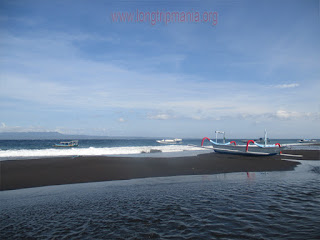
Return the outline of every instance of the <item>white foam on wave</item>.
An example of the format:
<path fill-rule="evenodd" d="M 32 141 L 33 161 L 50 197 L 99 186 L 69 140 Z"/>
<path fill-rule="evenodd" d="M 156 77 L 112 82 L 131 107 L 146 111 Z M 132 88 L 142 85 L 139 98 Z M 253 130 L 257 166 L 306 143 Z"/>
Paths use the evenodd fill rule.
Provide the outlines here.
<path fill-rule="evenodd" d="M 155 149 L 160 150 L 165 153 L 176 152 L 189 151 L 204 150 L 203 148 L 194 146 L 182 145 L 167 145 L 165 146 L 151 146 L 129 147 L 110 147 L 98 148 L 94 147 L 84 148 L 54 149 L 56 148 L 44 149 L 32 149 L 10 150 L 0 150 L 0 160 L 15 158 L 26 158 L 49 157 L 72 156 L 97 156 L 116 155 L 139 154 L 143 152 L 149 153 L 151 149 Z"/>

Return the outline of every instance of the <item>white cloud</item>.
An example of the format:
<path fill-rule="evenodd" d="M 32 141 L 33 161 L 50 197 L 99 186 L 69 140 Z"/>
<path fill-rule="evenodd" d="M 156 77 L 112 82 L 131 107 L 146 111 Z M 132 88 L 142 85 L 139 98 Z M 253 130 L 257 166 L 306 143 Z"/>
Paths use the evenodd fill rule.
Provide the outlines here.
<path fill-rule="evenodd" d="M 161 113 L 163 114 L 150 115 L 147 117 L 148 119 L 157 120 L 167 120 L 173 117 L 169 116 L 171 115 L 165 114 Z"/>
<path fill-rule="evenodd" d="M 50 131 L 42 127 L 36 126 L 23 127 L 19 126 L 9 126 L 2 122 L 1 124 L 0 131 L 1 132 L 46 132 Z"/>
<path fill-rule="evenodd" d="M 299 112 L 293 111 L 279 110 L 275 113 L 275 117 L 282 120 L 290 120 L 297 119 L 314 120 L 320 120 L 320 113 L 318 112 Z"/>
<path fill-rule="evenodd" d="M 119 121 L 120 123 L 125 122 L 125 119 L 121 117 L 118 119 L 118 123 Z"/>
<path fill-rule="evenodd" d="M 285 88 L 294 88 L 299 86 L 301 84 L 295 83 L 291 83 L 293 84 L 285 84 L 277 85 L 274 87 L 282 89 Z"/>
<path fill-rule="evenodd" d="M 297 112 L 292 112 L 284 110 L 278 110 L 275 114 L 276 117 L 280 119 L 289 119 L 296 118 L 302 116 L 302 114 Z"/>
<path fill-rule="evenodd" d="M 254 119 L 257 121 L 262 121 L 260 120 L 269 121 L 280 120 L 284 121 L 299 120 L 308 120 L 315 121 L 320 120 L 320 113 L 318 112 L 304 112 L 290 111 L 282 109 L 274 112 L 267 112 L 260 114 L 244 114 L 236 116 L 242 119 L 246 119 L 251 120 L 249 119 Z"/>

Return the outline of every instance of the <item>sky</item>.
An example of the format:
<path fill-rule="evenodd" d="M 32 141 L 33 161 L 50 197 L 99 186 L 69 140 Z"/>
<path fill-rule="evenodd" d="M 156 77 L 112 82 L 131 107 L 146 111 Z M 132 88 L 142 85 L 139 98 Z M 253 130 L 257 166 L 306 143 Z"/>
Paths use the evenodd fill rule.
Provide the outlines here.
<path fill-rule="evenodd" d="M 82 134 L 108 136 L 173 137 L 191 138 L 212 137 L 215 130 L 225 131 L 227 137 L 239 138 L 262 137 L 266 128 L 270 138 L 320 138 L 320 19 L 319 0 L 243 1 L 167 1 L 126 0 L 114 1 L 71 1 L 48 1 L 44 0 L 14 1 L 1 0 L 0 5 L 0 132 L 55 131 L 67 134 Z M 133 21 L 115 21 L 116 14 L 133 14 Z M 147 13 L 162 13 L 162 20 L 155 23 L 148 19 Z M 164 22 L 164 17 L 176 12 L 180 15 L 179 21 Z M 184 21 L 180 16 L 188 12 L 194 16 L 198 13 L 200 21 L 194 18 Z M 215 13 L 216 19 L 205 21 L 209 13 Z M 140 18 L 136 23 L 137 11 Z"/>

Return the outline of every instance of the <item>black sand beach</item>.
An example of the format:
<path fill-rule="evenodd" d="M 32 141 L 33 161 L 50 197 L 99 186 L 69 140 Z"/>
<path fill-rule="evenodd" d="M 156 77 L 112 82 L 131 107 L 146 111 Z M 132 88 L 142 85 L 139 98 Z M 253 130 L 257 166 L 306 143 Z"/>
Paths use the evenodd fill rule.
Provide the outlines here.
<path fill-rule="evenodd" d="M 281 160 L 285 157 L 278 156 L 262 157 L 255 157 L 231 155 L 213 153 L 209 154 L 201 154 L 197 156 L 168 158 L 130 157 L 108 157 L 100 156 L 78 157 L 74 158 L 70 157 L 49 158 L 41 159 L 1 161 L 1 175 L 0 190 L 8 190 L 44 186 L 77 183 L 118 180 L 123 180 L 139 178 L 186 175 L 216 174 L 219 173 L 242 172 L 277 171 L 292 170 L 300 163 L 296 162 Z M 284 153 L 291 154 L 301 154 L 305 156 L 303 159 L 319 160 L 320 151 L 292 151 L 288 150 Z"/>
<path fill-rule="evenodd" d="M 302 155 L 304 156 L 302 158 L 298 158 L 296 159 L 303 160 L 320 160 L 320 150 L 284 150 L 283 153 L 285 154 Z M 285 158 L 285 156 L 282 157 Z"/>

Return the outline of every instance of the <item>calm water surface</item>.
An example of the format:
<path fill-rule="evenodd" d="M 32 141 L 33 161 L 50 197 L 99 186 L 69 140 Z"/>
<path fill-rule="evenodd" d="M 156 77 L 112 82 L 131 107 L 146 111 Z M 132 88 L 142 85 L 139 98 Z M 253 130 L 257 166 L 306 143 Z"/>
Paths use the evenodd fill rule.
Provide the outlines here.
<path fill-rule="evenodd" d="M 0 238 L 5 239 L 153 239 L 320 239 L 320 161 L 304 161 L 294 171 L 286 172 L 252 173 L 238 173 L 196 176 L 186 176 L 142 179 L 45 187 L 0 192 L 1 209 Z"/>

